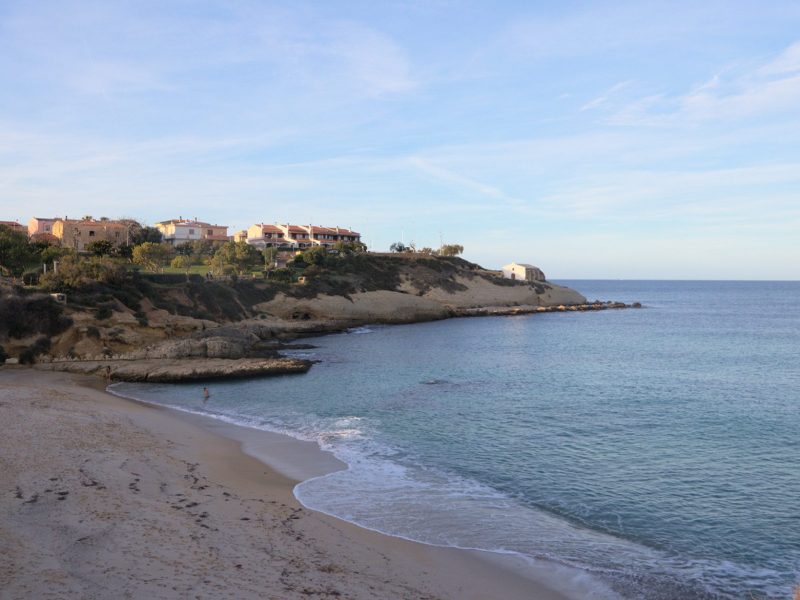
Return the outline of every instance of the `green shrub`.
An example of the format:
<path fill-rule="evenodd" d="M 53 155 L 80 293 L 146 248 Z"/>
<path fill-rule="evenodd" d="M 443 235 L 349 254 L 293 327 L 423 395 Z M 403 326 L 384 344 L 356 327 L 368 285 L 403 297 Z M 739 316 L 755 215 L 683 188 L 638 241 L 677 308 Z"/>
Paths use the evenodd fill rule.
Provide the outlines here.
<path fill-rule="evenodd" d="M 38 285 L 40 278 L 40 274 L 38 270 L 32 270 L 22 273 L 22 280 L 25 285 Z"/>
<path fill-rule="evenodd" d="M 34 364 L 38 356 L 50 349 L 51 343 L 49 338 L 42 336 L 35 341 L 32 345 L 21 353 L 19 357 L 19 362 L 22 364 Z"/>
<path fill-rule="evenodd" d="M 71 319 L 63 315 L 62 307 L 49 296 L 37 294 L 29 296 L 11 295 L 0 297 L 0 337 L 23 338 L 33 334 L 40 333 L 50 336 L 58 334 L 68 328 L 72 323 Z"/>
<path fill-rule="evenodd" d="M 280 268 L 267 271 L 267 278 L 271 281 L 287 283 L 291 283 L 293 280 L 293 273 L 291 269 L 285 268 Z"/>
<path fill-rule="evenodd" d="M 113 304 L 109 303 L 104 303 L 95 308 L 95 316 L 97 320 L 105 320 L 111 317 L 113 313 Z"/>
<path fill-rule="evenodd" d="M 84 258 L 67 255 L 58 262 L 58 271 L 50 271 L 40 277 L 41 286 L 47 291 L 54 292 L 69 292 L 83 290 L 99 284 L 116 285 L 123 285 L 127 277 L 127 271 L 124 265 L 112 259 L 104 257 L 98 257 Z"/>

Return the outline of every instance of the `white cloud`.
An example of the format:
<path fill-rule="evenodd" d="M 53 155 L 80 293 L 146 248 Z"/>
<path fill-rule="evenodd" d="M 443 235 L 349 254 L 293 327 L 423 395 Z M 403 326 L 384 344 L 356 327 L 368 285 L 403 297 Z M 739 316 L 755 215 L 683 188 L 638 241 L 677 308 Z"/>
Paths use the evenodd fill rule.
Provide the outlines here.
<path fill-rule="evenodd" d="M 618 92 L 624 89 L 630 85 L 632 81 L 625 81 L 616 84 L 597 97 L 584 104 L 579 110 L 582 112 L 588 110 L 596 108 L 608 102 L 608 100 Z"/>
<path fill-rule="evenodd" d="M 650 95 L 615 108 L 608 122 L 619 125 L 656 125 L 669 126 L 747 118 L 797 117 L 800 104 L 800 42 L 792 45 L 776 57 L 757 65 L 744 67 L 732 65 L 686 93 L 678 96 L 662 94 Z"/>
<path fill-rule="evenodd" d="M 510 196 L 497 187 L 480 182 L 474 179 L 457 173 L 441 166 L 436 165 L 429 161 L 418 157 L 413 157 L 408 159 L 408 163 L 415 168 L 443 182 L 478 193 L 491 199 L 501 201 L 505 204 L 516 206 L 523 204 L 522 200 Z"/>
<path fill-rule="evenodd" d="M 800 40 L 791 45 L 777 57 L 760 68 L 759 73 L 766 76 L 775 75 L 780 75 L 800 72 Z"/>

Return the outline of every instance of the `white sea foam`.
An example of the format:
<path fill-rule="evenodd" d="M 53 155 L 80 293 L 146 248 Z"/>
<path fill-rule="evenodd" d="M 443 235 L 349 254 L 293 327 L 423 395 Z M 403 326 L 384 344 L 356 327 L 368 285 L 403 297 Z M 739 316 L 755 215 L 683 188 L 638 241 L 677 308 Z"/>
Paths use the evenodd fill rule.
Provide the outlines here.
<path fill-rule="evenodd" d="M 549 584 L 571 598 L 590 598 L 600 600 L 617 600 L 620 596 L 576 563 L 564 562 L 558 553 L 544 552 L 538 556 L 512 549 L 498 541 L 496 521 L 499 514 L 506 515 L 505 523 L 518 530 L 511 514 L 521 508 L 503 494 L 472 480 L 448 476 L 434 469 L 420 469 L 391 460 L 399 451 L 377 442 L 357 426 L 365 420 L 356 416 L 325 419 L 310 415 L 290 424 L 276 417 L 269 421 L 165 402 L 157 402 L 115 389 L 125 384 L 112 384 L 107 388 L 110 393 L 123 397 L 221 421 L 230 424 L 283 434 L 304 441 L 312 441 L 347 464 L 347 469 L 303 481 L 295 487 L 294 494 L 304 506 L 381 533 L 431 545 L 520 556 L 541 575 L 543 558 L 551 566 L 543 570 L 554 574 Z M 541 512 L 539 530 L 534 535 L 552 539 L 565 537 L 560 521 Z"/>
<path fill-rule="evenodd" d="M 365 326 L 361 326 L 352 328 L 346 330 L 346 333 L 351 334 L 367 334 L 375 332 L 371 327 Z"/>
<path fill-rule="evenodd" d="M 723 590 L 727 574 L 735 573 L 739 580 L 748 576 L 747 568 L 733 564 L 722 565 L 709 561 L 684 562 L 639 544 L 575 525 L 561 518 L 525 505 L 488 485 L 434 468 L 424 468 L 397 449 L 377 441 L 373 433 L 380 423 L 363 417 L 351 416 L 325 418 L 312 414 L 298 414 L 267 418 L 224 413 L 210 408 L 189 407 L 167 402 L 151 403 L 241 426 L 284 434 L 300 440 L 315 442 L 347 465 L 347 469 L 303 481 L 293 490 L 298 500 L 307 507 L 379 532 L 427 544 L 514 555 L 526 559 L 539 579 L 550 572 L 554 579 L 547 582 L 569 597 L 608 600 L 623 598 L 605 581 L 616 582 L 615 588 L 627 590 L 626 596 L 637 594 L 628 587 L 645 573 L 661 574 L 662 581 L 696 581 L 701 587 L 685 597 L 702 597 L 702 587 L 707 587 L 709 598 Z M 120 396 L 149 402 L 114 383 L 108 391 Z M 660 598 L 678 597 L 667 590 Z"/>

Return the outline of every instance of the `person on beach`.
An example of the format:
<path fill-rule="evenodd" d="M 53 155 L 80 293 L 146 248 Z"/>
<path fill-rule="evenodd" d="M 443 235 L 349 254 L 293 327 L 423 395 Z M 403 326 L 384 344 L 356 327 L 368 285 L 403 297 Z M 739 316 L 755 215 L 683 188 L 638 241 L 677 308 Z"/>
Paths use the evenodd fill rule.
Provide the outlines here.
<path fill-rule="evenodd" d="M 110 383 L 111 381 L 111 369 L 110 365 L 107 365 L 105 370 L 105 374 L 107 383 Z"/>
<path fill-rule="evenodd" d="M 210 393 L 207 387 L 204 387 L 203 389 L 203 393 L 204 403 L 207 402 L 210 396 Z"/>

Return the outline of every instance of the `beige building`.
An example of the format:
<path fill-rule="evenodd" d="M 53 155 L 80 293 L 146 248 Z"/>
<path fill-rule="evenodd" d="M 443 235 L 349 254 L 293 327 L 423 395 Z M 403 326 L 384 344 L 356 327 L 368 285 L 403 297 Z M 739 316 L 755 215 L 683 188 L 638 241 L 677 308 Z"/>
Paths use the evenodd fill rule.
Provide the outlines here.
<path fill-rule="evenodd" d="M 78 252 L 84 252 L 87 246 L 93 242 L 103 240 L 111 242 L 114 247 L 118 247 L 126 243 L 128 225 L 117 221 L 105 220 L 96 221 L 89 219 L 80 220 L 56 219 L 52 226 L 52 233 L 60 242 L 61 246 L 71 248 Z"/>
<path fill-rule="evenodd" d="M 514 280 L 534 282 L 535 281 L 545 281 L 545 274 L 539 268 L 529 264 L 513 262 L 502 267 L 503 277 Z"/>
<path fill-rule="evenodd" d="M 161 222 L 155 223 L 155 227 L 159 229 L 164 237 L 164 241 L 176 246 L 190 241 L 199 240 L 207 240 L 219 242 L 226 242 L 230 239 L 227 232 L 228 226 L 218 225 L 214 225 L 196 220 L 185 220 L 180 218 Z"/>
<path fill-rule="evenodd" d="M 338 242 L 360 242 L 361 237 L 359 233 L 347 229 L 336 227 L 326 227 L 309 225 L 277 224 L 268 224 L 262 223 L 251 226 L 247 231 L 247 242 L 259 248 L 274 247 L 285 247 L 301 249 L 314 246 L 331 247 Z"/>
<path fill-rule="evenodd" d="M 50 218 L 32 217 L 28 223 L 28 233 L 29 237 L 32 237 L 44 234 L 52 234 L 53 226 L 57 219 L 57 217 Z"/>

